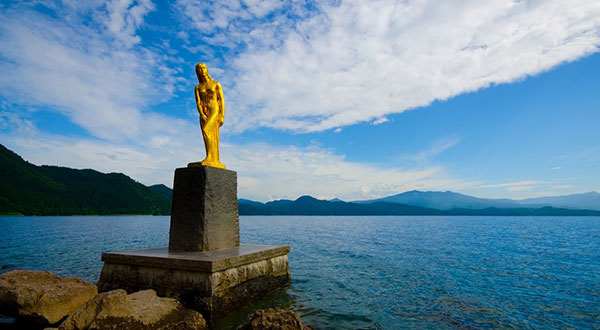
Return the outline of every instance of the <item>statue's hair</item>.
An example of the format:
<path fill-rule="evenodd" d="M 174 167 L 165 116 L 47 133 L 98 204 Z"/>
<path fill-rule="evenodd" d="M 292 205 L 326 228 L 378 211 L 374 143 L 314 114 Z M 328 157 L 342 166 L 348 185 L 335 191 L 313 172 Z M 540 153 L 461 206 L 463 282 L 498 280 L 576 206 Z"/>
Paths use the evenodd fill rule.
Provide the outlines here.
<path fill-rule="evenodd" d="M 196 63 L 195 70 L 198 77 L 199 75 L 199 68 L 202 67 L 206 69 L 206 71 L 207 75 L 210 80 L 214 80 L 210 75 L 208 72 L 207 66 L 203 63 L 201 62 L 197 64 Z"/>

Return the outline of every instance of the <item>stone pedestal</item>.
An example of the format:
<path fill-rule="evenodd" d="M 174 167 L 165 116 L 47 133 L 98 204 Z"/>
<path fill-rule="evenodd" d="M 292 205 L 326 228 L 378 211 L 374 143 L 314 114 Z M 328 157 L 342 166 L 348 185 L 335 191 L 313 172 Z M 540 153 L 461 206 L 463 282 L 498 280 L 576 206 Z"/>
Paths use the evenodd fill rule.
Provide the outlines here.
<path fill-rule="evenodd" d="M 198 167 L 179 168 L 175 170 L 169 242 L 169 251 L 209 251 L 239 247 L 239 223 L 237 193 L 237 172 L 211 167 L 200 166 Z"/>
<path fill-rule="evenodd" d="M 103 253 L 104 266 L 98 284 L 99 292 L 125 288 L 129 293 L 145 289 L 154 289 L 159 295 L 177 298 L 187 307 L 200 311 L 209 322 L 249 300 L 263 295 L 279 287 L 289 284 L 291 280 L 288 261 L 289 246 L 248 245 L 239 243 L 239 222 L 237 198 L 237 177 L 234 171 L 202 166 L 177 169 L 175 173 L 169 246 L 116 252 Z"/>
<path fill-rule="evenodd" d="M 107 253 L 103 253 L 102 258 L 104 265 L 98 284 L 99 291 L 103 292 L 118 289 L 124 289 L 129 292 L 133 292 L 145 289 L 154 289 L 159 296 L 175 297 L 187 307 L 200 311 L 209 321 L 239 306 L 248 300 L 258 297 L 279 287 L 289 284 L 291 279 L 289 270 L 288 259 L 289 246 L 278 246 L 242 244 L 237 248 L 206 252 L 169 252 L 168 247 L 163 247 Z"/>

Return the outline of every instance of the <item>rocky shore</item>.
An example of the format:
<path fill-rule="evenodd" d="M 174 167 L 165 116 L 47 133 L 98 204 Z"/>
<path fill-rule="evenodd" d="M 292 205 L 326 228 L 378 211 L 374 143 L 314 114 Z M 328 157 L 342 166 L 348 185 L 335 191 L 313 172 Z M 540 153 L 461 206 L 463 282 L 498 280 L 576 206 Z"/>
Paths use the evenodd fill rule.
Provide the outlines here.
<path fill-rule="evenodd" d="M 176 299 L 159 297 L 154 290 L 144 290 L 128 294 L 125 290 L 119 289 L 98 294 L 97 285 L 75 278 L 66 278 L 55 275 L 48 271 L 14 270 L 0 275 L 0 315 L 13 318 L 17 321 L 12 325 L 6 325 L 14 329 L 18 328 L 74 330 L 127 329 L 186 330 L 210 328 L 203 315 L 196 311 L 186 308 Z M 313 328 L 303 324 L 298 314 L 292 311 L 268 309 L 255 312 L 247 323 L 237 328 L 244 330 L 261 329 L 304 330 Z"/>

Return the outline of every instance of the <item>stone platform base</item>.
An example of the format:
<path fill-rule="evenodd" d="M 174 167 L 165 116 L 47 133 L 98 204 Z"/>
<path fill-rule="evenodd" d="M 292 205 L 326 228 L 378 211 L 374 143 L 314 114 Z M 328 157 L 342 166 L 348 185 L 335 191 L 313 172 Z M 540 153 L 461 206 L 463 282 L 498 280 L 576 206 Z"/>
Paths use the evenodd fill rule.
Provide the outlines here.
<path fill-rule="evenodd" d="M 145 289 L 154 289 L 159 296 L 173 297 L 181 301 L 185 306 L 199 311 L 210 321 L 251 299 L 256 298 L 276 288 L 289 284 L 291 279 L 288 261 L 289 246 L 278 246 L 242 244 L 237 248 L 205 252 L 169 252 L 167 247 L 161 247 L 117 252 L 103 253 L 102 258 L 104 265 L 98 284 L 99 291 L 103 292 L 118 289 L 124 289 L 130 293 Z"/>

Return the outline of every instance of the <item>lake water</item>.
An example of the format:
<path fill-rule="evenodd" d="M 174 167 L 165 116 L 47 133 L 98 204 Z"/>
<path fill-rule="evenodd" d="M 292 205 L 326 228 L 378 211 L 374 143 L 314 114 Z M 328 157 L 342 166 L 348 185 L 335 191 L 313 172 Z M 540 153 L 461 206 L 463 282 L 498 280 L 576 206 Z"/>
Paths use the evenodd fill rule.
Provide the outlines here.
<path fill-rule="evenodd" d="M 229 315 L 214 327 L 224 329 L 236 328 L 254 309 L 272 307 L 290 308 L 298 312 L 306 323 L 320 329 L 483 328 L 579 328 L 600 329 L 600 217 L 438 217 L 416 216 L 361 217 L 282 216 L 260 217 L 241 216 L 240 225 L 242 243 L 285 244 L 292 246 L 289 256 L 293 284 Z M 76 217 L 0 217 L 0 264 L 11 268 L 49 270 L 64 276 L 73 276 L 96 282 L 102 267 L 101 252 L 164 245 L 168 243 L 169 217 L 134 216 Z"/>

